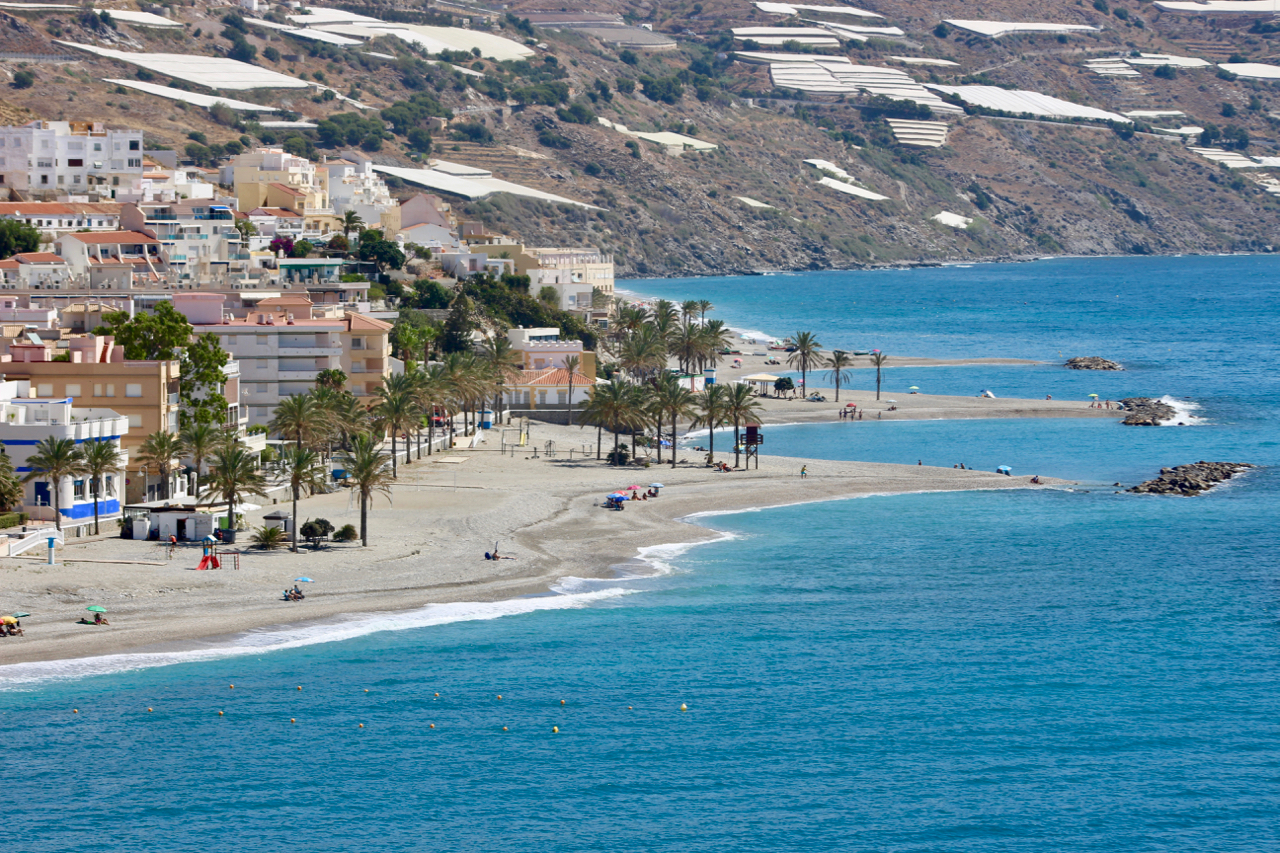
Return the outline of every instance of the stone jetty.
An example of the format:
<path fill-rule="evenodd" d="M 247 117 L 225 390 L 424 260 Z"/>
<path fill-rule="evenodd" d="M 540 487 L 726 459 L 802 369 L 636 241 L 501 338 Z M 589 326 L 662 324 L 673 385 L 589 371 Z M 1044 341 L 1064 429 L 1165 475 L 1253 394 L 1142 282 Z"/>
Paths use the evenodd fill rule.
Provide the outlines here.
<path fill-rule="evenodd" d="M 1144 482 L 1127 490 L 1132 493 L 1167 494 L 1186 496 L 1193 496 L 1231 478 L 1236 474 L 1255 467 L 1249 463 L 1201 462 L 1169 468 L 1163 468 L 1157 478 Z"/>
<path fill-rule="evenodd" d="M 1121 423 L 1126 425 L 1159 426 L 1162 421 L 1169 421 L 1177 416 L 1177 411 L 1171 406 L 1156 399 L 1155 398 L 1127 398 L 1120 401 L 1129 413 Z"/>
<path fill-rule="evenodd" d="M 1087 370 L 1120 371 L 1125 370 L 1119 363 L 1099 357 L 1095 356 L 1091 357 L 1074 357 L 1065 362 L 1065 366 L 1074 370 Z"/>

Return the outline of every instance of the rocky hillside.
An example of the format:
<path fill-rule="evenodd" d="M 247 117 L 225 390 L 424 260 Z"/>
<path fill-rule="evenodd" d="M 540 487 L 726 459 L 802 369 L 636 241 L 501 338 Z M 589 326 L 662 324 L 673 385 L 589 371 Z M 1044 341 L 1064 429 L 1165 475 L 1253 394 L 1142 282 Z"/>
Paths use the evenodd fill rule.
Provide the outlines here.
<path fill-rule="evenodd" d="M 360 144 L 380 163 L 407 165 L 431 156 L 486 167 L 501 177 L 591 202 L 604 210 L 587 212 L 496 196 L 457 209 L 534 244 L 595 244 L 613 253 L 621 275 L 694 275 L 732 271 L 1075 254 L 1270 251 L 1280 220 L 1280 203 L 1259 181 L 1280 169 L 1226 170 L 1144 123 L 1130 130 L 1091 123 L 1064 124 L 971 114 L 955 117 L 945 147 L 925 150 L 897 145 L 879 110 L 865 98 L 815 98 L 773 89 L 765 67 L 734 62 L 730 26 L 780 26 L 789 19 L 763 13 L 746 0 L 661 3 L 608 1 L 590 8 L 674 40 L 672 49 L 657 51 L 619 46 L 641 30 L 576 29 L 570 6 L 553 23 L 532 0 L 490 15 L 499 34 L 535 44 L 536 57 L 515 64 L 451 55 L 446 59 L 487 75 L 481 79 L 432 63 L 395 38 L 356 48 L 303 45 L 271 30 L 222 20 L 230 8 L 174 2 L 169 8 L 181 31 L 141 29 L 79 13 L 0 15 L 0 77 L 34 73 L 34 85 L 4 91 L 3 115 L 96 119 L 146 129 L 149 144 L 184 150 L 201 133 L 192 156 L 214 159 L 225 144 L 283 143 L 316 156 Z M 1276 157 L 1276 84 L 1251 81 L 1209 68 L 1158 73 L 1148 65 L 1137 78 L 1106 78 L 1083 67 L 1085 59 L 1133 51 L 1270 63 L 1280 28 L 1268 20 L 1207 21 L 1158 13 L 1150 2 L 1095 0 L 1046 6 L 1021 0 L 907 2 L 870 0 L 859 5 L 886 16 L 873 24 L 900 27 L 906 35 L 846 45 L 837 53 L 863 65 L 894 65 L 896 56 L 947 59 L 957 66 L 908 68 L 921 82 L 974 83 L 1030 90 L 1110 111 L 1173 109 L 1186 115 L 1163 123 L 1217 128 L 1244 154 Z M 78 54 L 74 61 L 3 58 L 68 55 L 57 39 L 135 50 L 226 54 L 248 44 L 257 64 L 327 84 L 378 110 L 418 97 L 416 119 L 391 123 L 316 92 L 262 91 L 246 96 L 316 121 L 334 117 L 353 134 L 277 131 L 106 84 L 103 77 L 138 77 L 134 67 Z M 1053 22 L 1101 27 L 1092 34 L 981 37 L 939 24 L 946 18 Z M 718 145 L 715 151 L 677 154 L 602 126 L 596 116 L 639 130 L 675 130 Z M 817 183 L 822 174 L 801 163 L 806 157 L 828 160 L 889 201 L 869 201 L 841 194 Z M 458 22 L 439 7 L 381 3 L 347 7 L 375 15 Z M 452 129 L 426 140 L 429 113 L 453 113 Z M 948 227 L 930 218 L 943 210 L 973 220 L 967 228 Z M 116 1 L 99 8 L 136 8 Z"/>

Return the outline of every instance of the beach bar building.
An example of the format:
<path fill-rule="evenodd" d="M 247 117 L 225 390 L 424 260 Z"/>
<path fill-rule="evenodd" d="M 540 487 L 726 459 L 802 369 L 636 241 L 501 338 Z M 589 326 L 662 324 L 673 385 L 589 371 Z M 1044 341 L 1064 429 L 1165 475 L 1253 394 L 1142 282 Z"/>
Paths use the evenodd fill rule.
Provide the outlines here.
<path fill-rule="evenodd" d="M 16 475 L 21 479 L 31 472 L 30 458 L 37 453 L 39 443 L 48 438 L 73 440 L 77 446 L 96 441 L 110 441 L 120 449 L 121 439 L 129 430 L 128 419 L 108 408 L 74 408 L 72 398 L 37 398 L 30 380 L 0 380 L 0 444 L 12 463 Z M 25 484 L 22 509 L 34 519 L 52 522 L 55 518 L 54 488 L 58 489 L 57 502 L 63 528 L 73 535 L 88 533 L 94 517 L 93 487 L 86 476 L 64 477 L 59 483 L 37 477 Z M 125 486 L 127 460 L 120 469 L 105 476 L 98 497 L 98 522 L 111 521 L 121 516 L 121 499 Z"/>

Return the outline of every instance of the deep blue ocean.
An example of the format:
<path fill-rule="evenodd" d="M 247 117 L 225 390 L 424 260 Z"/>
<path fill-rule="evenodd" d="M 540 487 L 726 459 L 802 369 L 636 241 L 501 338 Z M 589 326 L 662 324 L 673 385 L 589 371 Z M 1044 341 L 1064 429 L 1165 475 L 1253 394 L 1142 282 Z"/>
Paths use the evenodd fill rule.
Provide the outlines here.
<path fill-rule="evenodd" d="M 1126 363 L 1124 374 L 1075 373 L 1055 366 L 890 369 L 886 389 L 1007 396 L 1168 396 L 1186 405 L 1195 425 L 1129 429 L 1114 422 L 1053 420 L 847 423 L 767 427 L 767 448 L 787 455 L 995 468 L 1077 479 L 1076 489 L 898 495 L 795 506 L 697 519 L 725 534 L 706 546 L 657 548 L 644 555 L 656 575 L 595 582 L 566 579 L 554 595 L 498 605 L 459 605 L 357 619 L 318 642 L 315 628 L 258 634 L 200 654 L 0 667 L 1 824 L 16 850 L 424 850 L 599 851 L 1280 851 L 1280 378 L 1280 258 L 1225 257 L 1068 260 L 908 271 L 628 282 L 645 296 L 710 299 L 730 326 L 774 336 L 813 330 L 825 346 L 937 357 L 1100 355 Z M 1194 500 L 1117 494 L 1115 487 L 1200 458 L 1268 465 Z"/>

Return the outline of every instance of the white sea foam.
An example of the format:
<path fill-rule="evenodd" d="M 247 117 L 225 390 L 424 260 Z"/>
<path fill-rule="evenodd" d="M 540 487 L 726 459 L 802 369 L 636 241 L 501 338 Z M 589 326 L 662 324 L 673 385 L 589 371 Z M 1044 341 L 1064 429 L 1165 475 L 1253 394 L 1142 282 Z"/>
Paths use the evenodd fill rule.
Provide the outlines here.
<path fill-rule="evenodd" d="M 62 660 L 21 663 L 0 667 L 0 688 L 25 686 L 38 682 L 79 678 L 169 665 L 223 659 L 351 639 L 375 633 L 436 626 L 458 622 L 487 620 L 545 610 L 581 608 L 601 600 L 617 597 L 638 591 L 613 578 L 601 582 L 598 588 L 567 591 L 574 585 L 569 582 L 564 593 L 520 598 L 505 601 L 440 603 L 409 611 L 355 614 L 341 621 L 268 628 L 229 637 L 209 647 L 173 651 L 128 653 Z"/>
<path fill-rule="evenodd" d="M 1173 408 L 1177 414 L 1173 417 L 1160 422 L 1160 426 L 1167 426 L 1186 425 L 1190 426 L 1207 424 L 1209 420 L 1194 414 L 1202 408 L 1199 404 L 1165 395 L 1158 400 Z"/>

